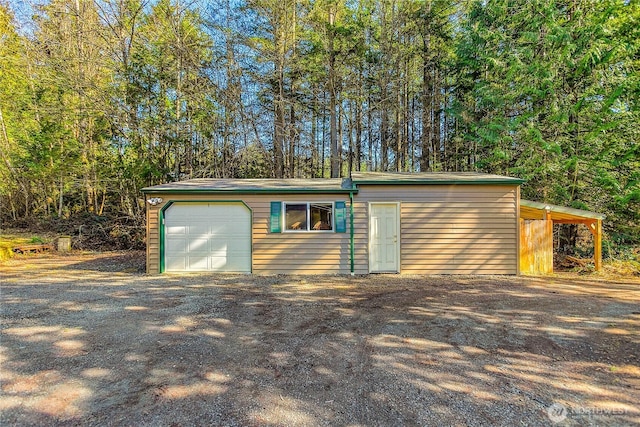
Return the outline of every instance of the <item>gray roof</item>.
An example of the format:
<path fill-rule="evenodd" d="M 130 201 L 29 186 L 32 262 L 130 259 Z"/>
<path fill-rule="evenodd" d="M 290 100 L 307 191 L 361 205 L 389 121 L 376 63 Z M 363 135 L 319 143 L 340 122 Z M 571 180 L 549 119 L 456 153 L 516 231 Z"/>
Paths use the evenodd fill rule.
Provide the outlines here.
<path fill-rule="evenodd" d="M 347 193 L 351 191 L 350 186 L 343 186 L 344 180 L 340 178 L 334 179 L 218 179 L 202 178 L 175 182 L 143 188 L 141 191 L 145 193 L 200 193 L 204 192 L 213 193 L 217 192 L 230 193 L 243 193 L 247 194 L 254 193 Z"/>
<path fill-rule="evenodd" d="M 429 184 L 439 185 L 452 184 L 497 184 L 519 185 L 523 180 L 503 176 L 468 172 L 450 173 L 424 173 L 358 172 L 352 174 L 352 179 L 345 178 L 323 179 L 221 179 L 203 178 L 174 182 L 143 188 L 141 192 L 148 193 L 241 193 L 247 194 L 258 193 L 342 193 L 357 192 L 357 188 L 353 188 L 352 184 L 359 185 Z"/>
<path fill-rule="evenodd" d="M 522 184 L 525 180 L 505 176 L 471 172 L 433 172 L 419 173 L 397 172 L 353 172 L 352 179 L 355 184 L 378 184 L 382 185 L 397 184 L 503 184 L 517 185 Z"/>

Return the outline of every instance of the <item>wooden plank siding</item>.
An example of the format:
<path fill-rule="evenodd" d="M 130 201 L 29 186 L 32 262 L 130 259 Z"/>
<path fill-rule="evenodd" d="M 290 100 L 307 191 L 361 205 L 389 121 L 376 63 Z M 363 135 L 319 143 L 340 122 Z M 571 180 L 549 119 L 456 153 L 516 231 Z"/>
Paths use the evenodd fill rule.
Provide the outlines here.
<path fill-rule="evenodd" d="M 355 228 L 357 253 L 356 262 L 358 272 L 368 269 L 368 254 L 362 254 L 368 247 L 368 203 L 373 202 L 400 202 L 400 261 L 401 274 L 517 274 L 518 252 L 517 240 L 518 236 L 517 186 L 513 185 L 358 185 L 359 191 L 353 204 L 357 217 Z"/>
<path fill-rule="evenodd" d="M 160 269 L 160 235 L 159 212 L 168 202 L 191 201 L 242 201 L 252 210 L 252 273 L 257 274 L 287 274 L 291 273 L 302 274 L 346 274 L 350 273 L 349 244 L 349 224 L 347 224 L 347 233 L 323 232 L 291 232 L 269 233 L 270 201 L 298 202 L 327 202 L 344 201 L 349 209 L 349 195 L 322 194 L 304 195 L 297 194 L 285 195 L 274 194 L 256 195 L 208 195 L 204 194 L 192 195 L 173 194 L 169 195 L 159 194 L 163 199 L 163 203 L 156 206 L 148 206 L 147 221 L 147 272 L 158 273 Z"/>

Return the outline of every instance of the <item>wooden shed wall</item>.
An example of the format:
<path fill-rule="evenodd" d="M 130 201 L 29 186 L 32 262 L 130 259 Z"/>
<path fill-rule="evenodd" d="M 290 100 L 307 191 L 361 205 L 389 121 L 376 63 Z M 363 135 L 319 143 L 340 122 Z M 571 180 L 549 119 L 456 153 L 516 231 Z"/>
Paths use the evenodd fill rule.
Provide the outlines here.
<path fill-rule="evenodd" d="M 553 273 L 553 222 L 551 219 L 545 220 L 534 220 L 520 219 L 520 272 L 523 274 L 546 274 Z"/>
<path fill-rule="evenodd" d="M 368 202 L 400 202 L 401 210 L 400 261 L 401 274 L 518 274 L 518 186 L 500 185 L 359 185 L 359 192 L 354 201 L 356 242 L 356 271 L 368 270 Z"/>
<path fill-rule="evenodd" d="M 163 197 L 163 203 L 156 206 L 148 206 L 147 215 L 147 272 L 157 274 L 160 270 L 160 234 L 159 213 L 163 206 L 170 201 L 243 201 L 252 211 L 253 220 L 252 231 L 252 272 L 256 274 L 322 274 L 333 273 L 346 274 L 350 273 L 349 244 L 349 223 L 346 233 L 318 232 L 293 232 L 269 233 L 270 201 L 283 201 L 326 202 L 345 201 L 348 209 L 349 205 L 349 194 L 341 195 L 303 195 L 239 195 L 171 195 L 159 194 L 154 196 Z"/>

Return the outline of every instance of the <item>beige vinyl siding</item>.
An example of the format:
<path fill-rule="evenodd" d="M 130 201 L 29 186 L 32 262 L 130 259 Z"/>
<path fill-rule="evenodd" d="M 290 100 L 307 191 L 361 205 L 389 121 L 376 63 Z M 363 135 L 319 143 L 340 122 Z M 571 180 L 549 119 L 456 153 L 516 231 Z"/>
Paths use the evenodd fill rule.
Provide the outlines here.
<path fill-rule="evenodd" d="M 518 253 L 517 246 L 518 233 L 517 186 L 502 185 L 360 185 L 354 201 L 354 265 L 356 275 L 369 273 L 368 246 L 369 221 L 368 214 L 369 202 L 401 202 L 400 268 L 402 274 L 517 274 Z M 265 195 L 183 195 L 153 194 L 164 199 L 163 205 L 147 207 L 147 272 L 158 273 L 160 268 L 160 234 L 159 211 L 168 201 L 243 201 L 252 211 L 252 272 L 256 274 L 318 274 L 335 273 L 346 274 L 350 273 L 349 219 L 347 214 L 347 232 L 292 232 L 268 233 L 271 201 L 300 202 L 326 202 L 345 201 L 349 210 L 349 195 Z"/>
<path fill-rule="evenodd" d="M 254 210 L 253 233 L 253 272 L 257 274 L 286 274 L 290 273 L 305 274 L 349 273 L 350 269 L 349 254 L 349 241 L 348 224 L 346 233 L 336 233 L 332 231 L 287 232 L 277 233 L 269 233 L 270 201 L 293 202 L 327 202 L 344 201 L 348 203 L 348 195 L 343 196 L 327 195 L 271 195 L 269 196 L 259 196 L 259 200 L 249 199 Z"/>
<path fill-rule="evenodd" d="M 368 204 L 360 199 L 359 194 L 354 197 L 354 250 L 355 254 L 354 259 L 354 270 L 355 274 L 369 274 L 368 243 L 369 223 Z"/>
<path fill-rule="evenodd" d="M 158 273 L 160 268 L 159 257 L 159 229 L 158 225 L 159 217 L 159 213 L 161 206 L 152 206 L 147 203 L 147 226 L 146 230 L 147 252 L 147 257 L 146 261 L 147 269 L 147 273 Z"/>
<path fill-rule="evenodd" d="M 518 224 L 518 232 L 516 238 L 516 246 L 518 254 L 516 265 L 516 274 L 521 274 L 521 268 L 520 249 L 523 242 L 521 240 L 521 236 L 519 222 L 520 217 L 521 199 L 521 189 L 519 185 L 516 190 L 516 216 Z"/>
<path fill-rule="evenodd" d="M 257 274 L 323 274 L 332 273 L 346 274 L 350 273 L 349 235 L 348 220 L 346 233 L 336 233 L 332 231 L 289 232 L 269 233 L 270 201 L 291 202 L 328 202 L 343 201 L 347 203 L 348 210 L 349 194 L 343 195 L 248 195 L 171 195 L 157 194 L 164 199 L 162 204 L 157 206 L 148 206 L 148 224 L 147 239 L 148 243 L 147 272 L 158 273 L 160 269 L 160 226 L 158 222 L 160 208 L 170 201 L 243 201 L 252 211 L 253 222 L 252 229 L 252 273 Z"/>
<path fill-rule="evenodd" d="M 517 199 L 517 186 L 489 185 L 400 185 L 394 186 L 360 185 L 354 209 L 358 212 L 358 221 L 355 228 L 358 238 L 356 244 L 359 249 L 368 247 L 367 223 L 361 217 L 368 218 L 368 202 L 401 202 L 400 261 L 402 274 L 517 274 L 518 252 L 517 248 L 518 230 Z M 368 253 L 363 256 L 361 249 L 356 258 L 357 269 L 367 268 Z"/>

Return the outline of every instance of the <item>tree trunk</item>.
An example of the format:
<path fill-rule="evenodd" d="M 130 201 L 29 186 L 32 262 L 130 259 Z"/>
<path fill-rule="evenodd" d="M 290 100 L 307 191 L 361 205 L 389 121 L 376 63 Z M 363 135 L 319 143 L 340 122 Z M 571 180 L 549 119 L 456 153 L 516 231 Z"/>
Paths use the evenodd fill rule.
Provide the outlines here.
<path fill-rule="evenodd" d="M 330 178 L 338 178 L 341 174 L 341 164 L 340 147 L 338 139 L 337 118 L 337 81 L 336 68 L 335 33 L 335 9 L 331 6 L 329 12 L 328 51 L 328 80 L 330 125 Z"/>
<path fill-rule="evenodd" d="M 359 101 L 355 101 L 355 153 L 354 158 L 356 172 L 361 170 L 362 154 L 362 107 Z"/>
<path fill-rule="evenodd" d="M 289 169 L 287 175 L 289 177 L 295 177 L 296 171 L 296 163 L 297 143 L 298 137 L 295 108 L 292 102 L 290 108 L 289 138 Z"/>
<path fill-rule="evenodd" d="M 440 88 L 440 82 L 438 69 L 434 67 L 433 92 L 433 114 L 434 120 L 433 124 L 434 156 L 434 170 L 442 170 L 442 166 L 443 160 L 442 153 L 441 122 Z"/>
<path fill-rule="evenodd" d="M 273 143 L 274 147 L 274 174 L 276 178 L 284 178 L 284 154 L 283 150 L 284 146 L 285 129 L 284 94 L 284 78 L 283 65 L 279 62 L 276 66 L 277 79 L 276 88 L 274 99 L 274 139 Z"/>
<path fill-rule="evenodd" d="M 431 127 L 432 107 L 432 101 L 431 62 L 430 58 L 431 50 L 431 36 L 429 27 L 425 27 L 423 31 L 422 56 L 422 132 L 421 140 L 422 150 L 420 161 L 420 171 L 426 171 L 430 170 L 431 144 L 431 137 L 432 131 Z M 425 16 L 429 15 L 431 7 L 430 1 L 425 3 L 426 9 Z"/>

